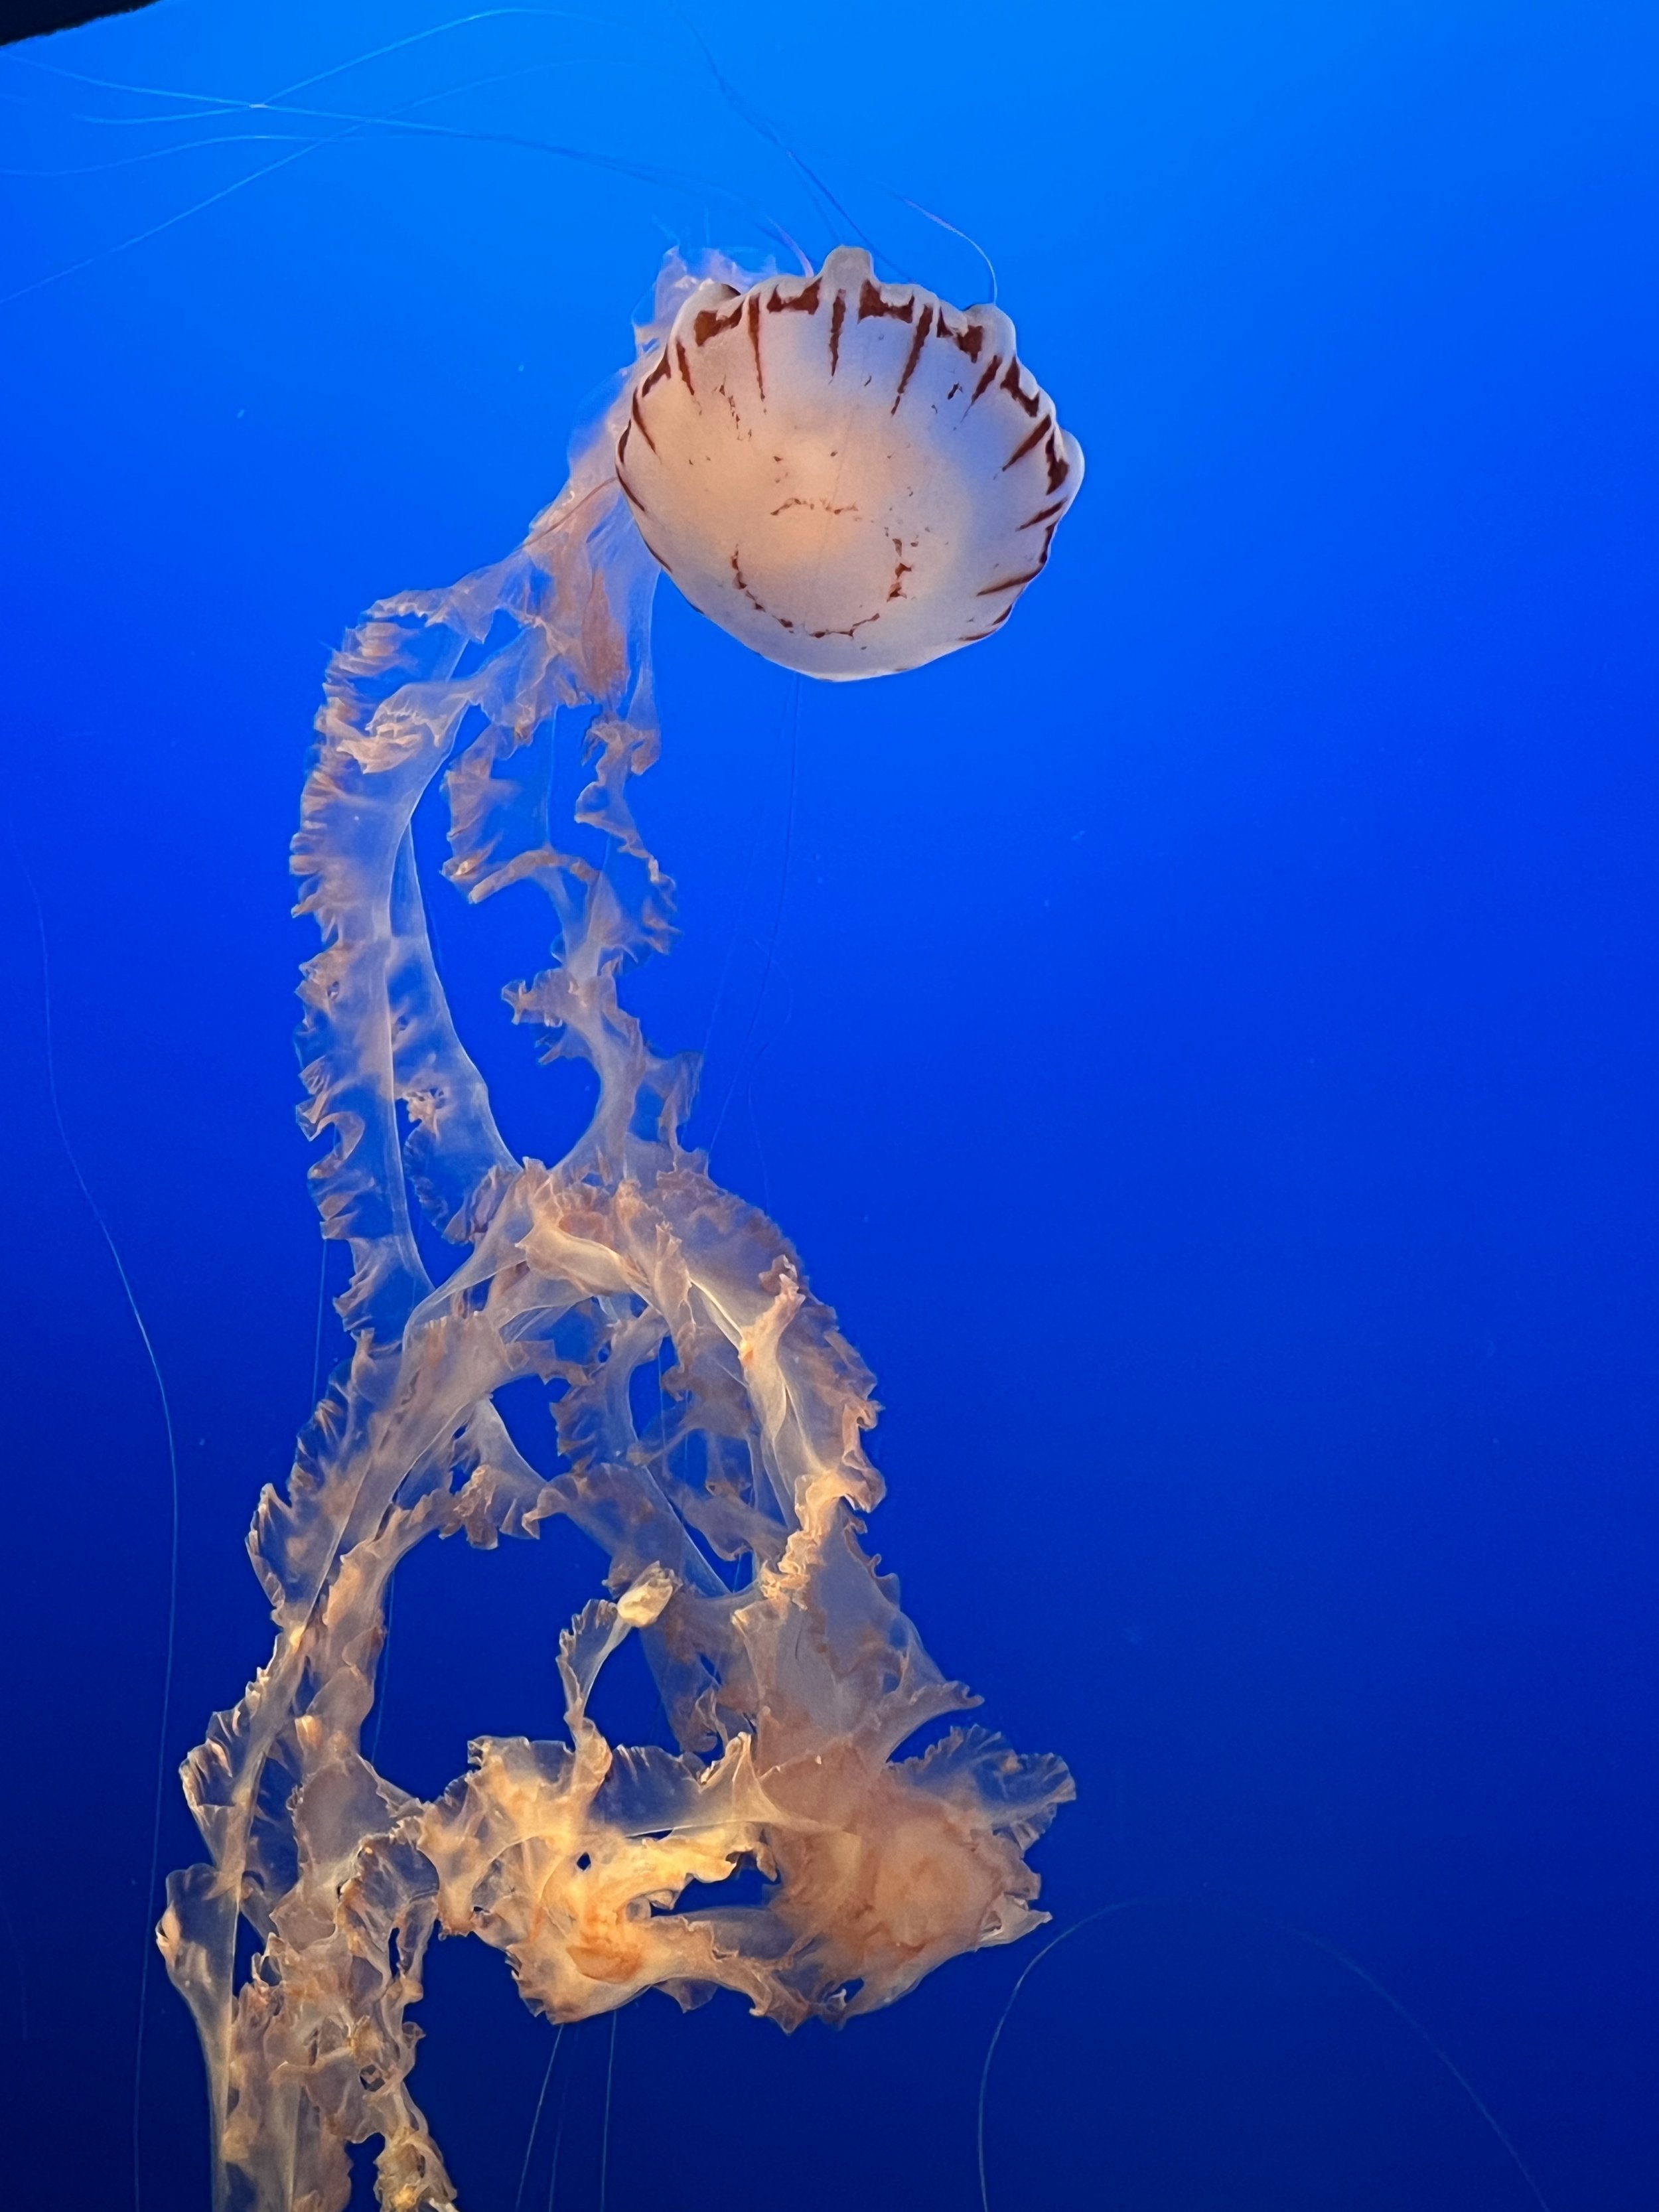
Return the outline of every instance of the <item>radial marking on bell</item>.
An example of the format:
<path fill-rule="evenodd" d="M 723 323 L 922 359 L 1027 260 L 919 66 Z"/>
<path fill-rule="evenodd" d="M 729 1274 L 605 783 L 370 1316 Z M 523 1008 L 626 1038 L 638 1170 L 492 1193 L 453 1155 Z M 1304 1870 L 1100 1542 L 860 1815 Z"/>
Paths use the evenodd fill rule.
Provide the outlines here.
<path fill-rule="evenodd" d="M 1046 418 L 1032 431 L 1003 465 L 1003 474 L 1030 453 L 1047 434 L 1052 427 L 1052 418 Z"/>
<path fill-rule="evenodd" d="M 912 320 L 915 312 L 915 295 L 907 296 L 901 304 L 895 304 L 885 300 L 878 285 L 872 279 L 866 278 L 862 284 L 860 295 L 858 313 L 860 320 L 875 317 L 889 317 L 908 323 Z"/>
<path fill-rule="evenodd" d="M 759 332 L 760 322 L 760 299 L 757 290 L 749 294 L 746 319 L 759 396 L 763 405 L 766 397 L 764 374 L 762 362 Z"/>
<path fill-rule="evenodd" d="M 723 315 L 717 310 L 705 310 L 696 315 L 693 326 L 694 344 L 700 350 L 713 339 L 735 328 L 742 318 L 744 311 L 743 299 L 739 298 L 737 306 Z"/>
<path fill-rule="evenodd" d="M 976 363 L 984 341 L 984 328 L 980 324 L 966 324 L 961 329 L 952 328 L 948 323 L 946 311 L 941 304 L 939 311 L 935 328 L 936 337 L 954 343 L 972 362 Z"/>
<path fill-rule="evenodd" d="M 975 388 L 969 403 L 970 408 L 980 399 L 990 386 L 995 377 L 1000 363 L 1000 356 L 994 354 Z"/>
<path fill-rule="evenodd" d="M 933 308 L 930 305 L 924 307 L 921 316 L 918 319 L 906 361 L 900 378 L 890 412 L 896 415 L 913 375 L 932 325 Z"/>
<path fill-rule="evenodd" d="M 794 311 L 814 314 L 817 312 L 821 295 L 821 277 L 816 277 L 798 295 L 792 298 L 783 296 L 780 289 L 775 287 L 767 302 L 769 312 L 775 313 Z"/>
<path fill-rule="evenodd" d="M 1029 395 L 1023 389 L 1020 380 L 1020 365 L 1017 358 L 1011 358 L 1001 386 L 1030 415 L 1035 416 L 1041 410 L 1042 398 L 1040 389 Z"/>

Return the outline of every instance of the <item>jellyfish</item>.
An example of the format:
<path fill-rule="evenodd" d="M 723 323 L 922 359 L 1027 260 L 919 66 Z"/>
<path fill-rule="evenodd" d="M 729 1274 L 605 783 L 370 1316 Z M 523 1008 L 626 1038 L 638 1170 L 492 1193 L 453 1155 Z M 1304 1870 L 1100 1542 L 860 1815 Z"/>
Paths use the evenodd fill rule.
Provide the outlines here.
<path fill-rule="evenodd" d="M 935 1665 L 860 1539 L 883 1486 L 862 1446 L 874 1418 L 871 1378 L 775 1224 L 717 1183 L 680 1135 L 697 1079 L 695 1054 L 657 1055 L 618 994 L 625 969 L 668 944 L 673 888 L 634 821 L 629 784 L 658 754 L 647 626 L 659 568 L 708 616 L 775 662 L 832 681 L 907 670 L 991 634 L 1042 565 L 1083 465 L 994 308 L 958 312 L 842 247 L 799 278 L 669 257 L 637 331 L 636 357 L 573 441 L 567 485 L 507 558 L 446 590 L 401 593 L 375 605 L 330 661 L 292 861 L 321 946 L 301 970 L 303 1124 L 324 1147 L 309 1171 L 325 1237 L 349 1246 L 353 1273 L 337 1305 L 351 1345 L 303 1433 L 286 1485 L 263 1493 L 247 1542 L 276 1628 L 270 1656 L 184 1764 L 185 1788 L 207 1856 L 170 1878 L 158 1942 L 200 2033 L 209 2084 L 217 2205 L 256 2212 L 342 2212 L 351 2191 L 348 2146 L 376 2140 L 377 2199 L 390 2212 L 447 2212 L 456 2192 L 411 2087 L 424 1958 L 434 1935 L 477 1936 L 504 1954 L 526 2004 L 561 2025 L 607 2013 L 656 1988 L 689 2008 L 725 1988 L 785 2028 L 884 2007 L 952 1955 L 1018 1939 L 1043 1918 L 1026 1852 L 1073 1790 L 1065 1765 L 957 1718 L 978 1701 Z M 561 1637 L 562 1738 L 479 1738 L 465 1773 L 428 1802 L 376 1771 L 362 1746 L 395 1567 L 424 1538 L 530 1539 L 563 1516 L 605 1553 L 605 1586 Z M 545 1031 L 544 1056 L 586 1060 L 599 1088 L 586 1130 L 553 1164 L 512 1155 L 452 1018 L 432 956 L 410 825 L 422 795 L 441 778 L 448 808 L 448 882 L 474 904 L 520 883 L 544 892 L 555 918 L 552 964 L 504 991 L 514 1019 Z M 590 1711 L 599 1674 L 628 1638 L 640 1639 L 678 1749 L 611 1744 Z M 526 1376 L 545 1386 L 558 1460 L 546 1480 L 513 1443 L 494 1395 Z M 568 831 L 547 818 L 555 728 L 574 728 L 588 776 Z M 414 1229 L 418 1207 L 456 1255 L 434 1282 Z M 742 1870 L 750 1902 L 707 1903 Z"/>

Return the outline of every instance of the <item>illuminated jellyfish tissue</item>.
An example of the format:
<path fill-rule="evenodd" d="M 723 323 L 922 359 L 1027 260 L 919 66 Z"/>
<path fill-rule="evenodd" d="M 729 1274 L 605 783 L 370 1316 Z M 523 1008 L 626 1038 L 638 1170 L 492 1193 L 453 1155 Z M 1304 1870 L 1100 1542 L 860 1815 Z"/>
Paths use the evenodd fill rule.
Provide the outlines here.
<path fill-rule="evenodd" d="M 870 1377 L 770 1220 L 717 1185 L 678 1136 L 696 1079 L 694 1056 L 656 1057 L 617 995 L 619 973 L 668 939 L 670 884 L 635 827 L 628 785 L 657 755 L 647 623 L 659 563 L 696 608 L 770 660 L 830 680 L 906 671 L 989 635 L 1042 566 L 1083 465 L 994 307 L 956 311 L 917 288 L 877 283 L 867 255 L 842 247 L 814 275 L 753 281 L 724 263 L 701 282 L 671 257 L 632 368 L 574 448 L 569 483 L 507 559 L 445 591 L 399 594 L 376 605 L 330 662 L 293 863 L 323 942 L 302 980 L 306 1125 L 330 1144 L 310 1173 L 325 1237 L 349 1243 L 354 1273 L 337 1306 L 353 1343 L 303 1436 L 285 1490 L 262 1496 L 248 1543 L 276 1626 L 270 1659 L 185 1763 L 185 1784 L 209 1859 L 172 1877 L 159 1942 L 206 2053 L 221 2212 L 342 2212 L 351 2191 L 347 2145 L 380 2137 L 377 2193 L 387 2212 L 443 2212 L 455 2193 L 410 2087 L 423 1958 L 432 1932 L 475 1935 L 504 1952 L 526 2003 L 562 2024 L 612 2010 L 654 1987 L 690 2005 L 724 1986 L 784 2027 L 884 2007 L 953 1954 L 1016 1938 L 1041 1919 L 1024 1853 L 1072 1790 L 1064 1765 L 957 1726 L 918 1758 L 892 1755 L 921 1726 L 975 1701 L 938 1670 L 859 1540 L 882 1488 L 860 1441 L 873 1420 Z M 565 1515 L 605 1552 L 610 1595 L 586 1605 L 560 1641 L 567 1740 L 479 1739 L 466 1774 L 425 1803 L 378 1773 L 362 1751 L 392 1570 L 426 1536 L 461 1532 L 483 1547 Z M 524 881 L 544 890 L 556 917 L 555 964 L 507 994 L 515 1016 L 593 1067 L 599 1095 L 586 1133 L 553 1167 L 507 1152 L 434 970 L 410 828 L 418 799 L 441 771 L 449 805 L 448 879 L 471 902 Z M 641 1638 L 679 1752 L 611 1746 L 587 1712 L 597 1673 L 629 1635 Z M 575 819 L 610 841 L 602 869 L 551 842 L 545 757 L 561 708 L 584 720 L 587 782 Z M 547 1382 L 562 1473 L 544 1481 L 512 1443 L 491 1394 L 525 1376 Z M 674 1909 L 689 1884 L 718 1885 L 744 1868 L 763 1877 L 763 1902 Z M 410 1227 L 411 1198 L 457 1249 L 453 1272 L 433 1284 Z M 661 1415 L 639 1424 L 629 1378 L 661 1367 Z M 238 1988 L 238 1919 L 258 1947 Z"/>

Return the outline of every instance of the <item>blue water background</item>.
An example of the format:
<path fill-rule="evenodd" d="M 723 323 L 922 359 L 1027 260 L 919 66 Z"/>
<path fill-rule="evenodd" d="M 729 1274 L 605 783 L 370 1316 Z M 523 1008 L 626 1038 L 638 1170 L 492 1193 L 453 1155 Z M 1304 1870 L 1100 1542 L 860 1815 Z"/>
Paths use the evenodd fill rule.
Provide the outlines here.
<path fill-rule="evenodd" d="M 1536 2202 L 1468 2100 L 1352 1960 L 1421 2022 L 1508 2131 L 1554 2212 L 1637 2212 L 1654 2203 L 1658 22 L 1650 8 L 1590 0 L 692 1 L 720 66 L 881 246 L 890 267 L 963 301 L 985 295 L 974 252 L 904 203 L 974 233 L 994 260 L 1024 350 L 1090 457 L 1048 573 L 992 643 L 897 681 L 791 690 L 663 589 L 656 636 L 666 746 L 639 809 L 679 886 L 683 938 L 633 1002 L 664 1048 L 703 1043 L 716 1173 L 765 1200 L 878 1376 L 890 1486 L 872 1536 L 932 1648 L 1021 1746 L 1071 1763 L 1079 1798 L 1036 1854 L 1058 1927 L 1132 1899 L 1032 1974 L 990 2083 L 987 2177 L 994 2212 L 1508 2212 Z M 53 1118 L 36 886 L 65 1131 L 144 1314 L 174 1411 L 181 1530 L 161 1866 L 197 1843 L 170 1779 L 269 1647 L 264 1607 L 241 1554 L 255 1494 L 310 1407 L 319 1290 L 315 1225 L 295 1127 L 287 842 L 326 652 L 374 598 L 505 553 L 556 488 L 584 396 L 626 358 L 630 309 L 669 239 L 757 243 L 764 209 L 817 255 L 845 228 L 714 83 L 684 18 L 597 0 L 579 20 L 503 9 L 289 95 L 331 113 L 411 119 L 421 131 L 247 113 L 249 101 L 445 21 L 439 6 L 186 1 L 2 55 L 7 1813 L 0 1827 L 0 2089 L 9 2197 L 76 2212 L 131 2202 L 130 2112 L 167 1607 L 169 1468 L 151 1376 Z M 889 2014 L 787 2040 L 724 1998 L 690 2019 L 653 1997 L 568 2037 L 558 2202 L 570 2212 L 977 2204 L 974 2104 L 988 2038 L 1034 1948 L 958 1960 Z M 568 1528 L 491 1555 L 430 1544 L 399 1573 L 380 1762 L 430 1792 L 462 1767 L 469 1735 L 556 1730 L 551 1642 L 595 1562 Z M 416 2087 L 472 2212 L 544 2203 L 558 2079 L 521 2194 L 550 2034 L 513 1993 L 502 1960 L 477 1943 L 434 1952 Z M 580 1078 L 538 1070 L 496 987 L 538 965 L 546 933 L 529 895 L 473 918 L 440 888 L 440 955 L 510 1142 L 554 1158 L 580 1119 Z M 141 2126 L 144 2205 L 205 2205 L 204 2112 L 190 2024 L 159 1972 L 149 1975 Z M 647 1725 L 641 1686 L 619 1662 L 607 1718 Z"/>

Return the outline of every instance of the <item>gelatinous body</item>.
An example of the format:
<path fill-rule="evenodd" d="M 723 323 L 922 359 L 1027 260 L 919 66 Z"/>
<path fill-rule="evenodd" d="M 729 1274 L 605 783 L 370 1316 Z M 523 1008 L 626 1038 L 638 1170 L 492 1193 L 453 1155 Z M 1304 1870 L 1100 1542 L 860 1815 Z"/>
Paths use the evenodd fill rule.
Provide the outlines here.
<path fill-rule="evenodd" d="M 265 1491 L 248 1542 L 276 1626 L 271 1658 L 185 1764 L 185 1789 L 209 1856 L 170 1880 L 161 1946 L 197 2021 L 209 2065 L 219 2206 L 241 2212 L 342 2212 L 351 2191 L 346 2146 L 379 2137 L 379 2201 L 396 2212 L 441 2212 L 455 2193 L 410 2087 L 423 1958 L 432 1933 L 476 1934 L 506 1954 L 526 2002 L 560 2022 L 607 2012 L 654 1986 L 689 2004 L 724 1986 L 786 2027 L 884 2005 L 953 1954 L 1016 1937 L 1039 1918 L 1024 1852 L 1072 1788 L 1064 1767 L 969 1726 L 916 1757 L 895 1756 L 919 1727 L 975 1702 L 935 1667 L 859 1540 L 881 1485 L 861 1446 L 873 1417 L 869 1377 L 772 1222 L 717 1186 L 679 1138 L 696 1063 L 656 1057 L 617 995 L 618 973 L 666 940 L 672 886 L 637 834 L 627 786 L 656 756 L 647 626 L 655 574 L 617 482 L 613 459 L 636 388 L 694 283 L 677 262 L 665 271 L 636 367 L 574 448 L 570 482 L 509 558 L 447 591 L 404 594 L 375 606 L 331 661 L 294 859 L 323 947 L 304 971 L 307 1125 L 329 1146 L 311 1171 L 325 1236 L 349 1243 L 355 1272 L 338 1307 L 353 1345 L 304 1436 L 285 1491 Z M 362 1750 L 392 1572 L 412 1546 L 435 1533 L 489 1547 L 566 1516 L 605 1553 L 610 1595 L 586 1607 L 561 1639 L 564 1735 L 476 1741 L 469 1771 L 430 1802 L 377 1773 Z M 583 1139 L 554 1166 L 510 1154 L 452 1021 L 429 950 L 410 824 L 422 794 L 442 775 L 451 817 L 447 878 L 471 902 L 523 883 L 547 896 L 556 930 L 554 965 L 506 993 L 514 1015 L 596 1072 L 599 1098 Z M 588 1712 L 597 1673 L 629 1635 L 641 1638 L 678 1750 L 612 1747 Z M 527 1375 L 547 1383 L 558 1471 L 547 1480 L 514 1447 L 491 1394 Z M 554 742 L 580 745 L 590 779 L 560 842 L 546 817 Z M 745 1867 L 764 1878 L 762 1902 L 679 1909 L 688 1884 L 716 1885 Z M 434 1284 L 412 1234 L 411 1200 L 456 1248 L 455 1267 Z M 642 1369 L 662 1380 L 642 1420 L 629 1382 Z M 238 1917 L 253 1930 L 252 1969 L 236 1972 Z"/>
<path fill-rule="evenodd" d="M 647 544 L 694 606 L 763 655 L 816 678 L 842 680 L 908 670 L 992 634 L 1046 562 L 1057 526 L 1082 482 L 1082 451 L 1059 426 L 1053 404 L 1018 361 L 1009 319 L 992 306 L 956 310 L 919 287 L 878 284 L 867 253 L 841 247 L 811 277 L 770 276 L 744 290 L 708 281 L 683 302 L 661 350 L 642 363 L 617 446 L 618 474 Z"/>

